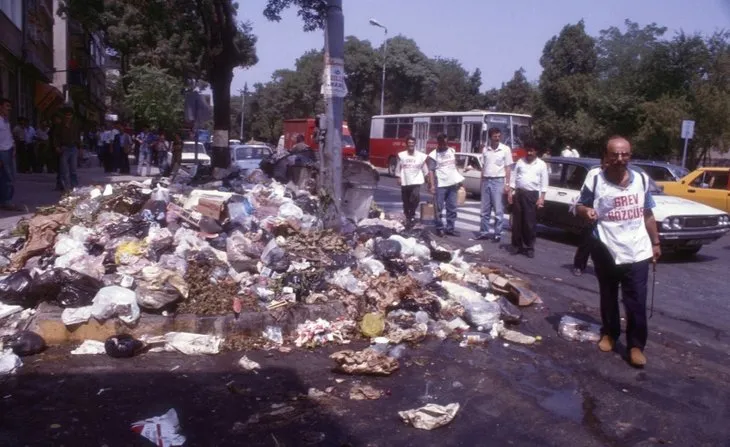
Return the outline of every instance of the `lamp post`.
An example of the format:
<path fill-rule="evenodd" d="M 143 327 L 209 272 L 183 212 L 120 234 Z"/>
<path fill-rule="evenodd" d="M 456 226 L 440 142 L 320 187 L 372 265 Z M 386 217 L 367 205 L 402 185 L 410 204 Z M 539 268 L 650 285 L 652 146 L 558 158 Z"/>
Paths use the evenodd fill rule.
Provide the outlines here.
<path fill-rule="evenodd" d="M 244 125 L 244 119 L 245 101 L 245 97 L 248 92 L 248 90 L 247 81 L 244 85 L 244 89 L 238 91 L 241 95 L 241 115 L 240 130 L 239 137 L 241 141 L 241 144 L 245 142 L 243 137 Z"/>
<path fill-rule="evenodd" d="M 370 19 L 369 22 L 372 25 L 383 29 L 385 34 L 385 38 L 383 50 L 383 59 L 382 74 L 381 93 L 380 110 L 380 114 L 383 115 L 384 113 L 384 91 L 385 85 L 386 67 L 387 45 L 387 35 L 388 31 L 386 27 L 374 19 Z"/>

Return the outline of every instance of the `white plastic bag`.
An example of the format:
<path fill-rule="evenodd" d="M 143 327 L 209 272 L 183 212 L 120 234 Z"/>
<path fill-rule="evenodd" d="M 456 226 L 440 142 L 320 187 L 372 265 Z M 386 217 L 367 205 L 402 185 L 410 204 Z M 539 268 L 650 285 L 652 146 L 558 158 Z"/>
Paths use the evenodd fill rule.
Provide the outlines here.
<path fill-rule="evenodd" d="M 21 367 L 23 363 L 19 356 L 13 353 L 13 351 L 9 349 L 0 352 L 0 376 L 5 375 L 13 374 Z"/>
<path fill-rule="evenodd" d="M 422 260 L 430 260 L 431 256 L 429 248 L 424 245 L 418 243 L 418 241 L 414 238 L 405 238 L 399 235 L 394 235 L 388 238 L 397 242 L 401 245 L 401 256 L 405 258 L 414 256 Z"/>
<path fill-rule="evenodd" d="M 175 409 L 170 409 L 166 414 L 135 422 L 131 426 L 131 430 L 139 434 L 152 442 L 155 446 L 162 447 L 183 446 L 187 438 L 180 433 L 180 428 L 179 419 Z"/>
<path fill-rule="evenodd" d="M 164 343 L 164 350 L 170 352 L 179 352 L 188 355 L 211 354 L 216 354 L 220 352 L 220 348 L 223 342 L 223 338 L 218 336 L 191 333 L 177 332 L 169 332 L 163 336 L 144 339 L 141 339 L 150 344 Z"/>
<path fill-rule="evenodd" d="M 384 264 L 380 261 L 372 257 L 368 257 L 360 261 L 360 268 L 364 271 L 368 273 L 372 276 L 376 277 L 380 275 L 385 272 L 385 268 Z"/>
<path fill-rule="evenodd" d="M 119 286 L 114 285 L 102 288 L 97 293 L 93 300 L 91 312 L 94 318 L 102 321 L 116 316 L 122 321 L 128 324 L 132 324 L 138 320 L 140 315 L 140 310 L 137 301 L 135 292 Z"/>
<path fill-rule="evenodd" d="M 85 307 L 73 308 L 67 308 L 63 310 L 61 317 L 63 323 L 67 326 L 88 322 L 92 315 L 92 306 L 83 306 Z"/>
<path fill-rule="evenodd" d="M 361 295 L 364 293 L 365 289 L 364 285 L 358 281 L 356 277 L 351 272 L 350 267 L 336 271 L 331 278 L 327 279 L 328 283 L 335 285 L 356 295 Z"/>
<path fill-rule="evenodd" d="M 285 219 L 292 218 L 300 220 L 304 217 L 304 213 L 302 209 L 292 202 L 285 202 L 280 206 L 279 211 L 279 217 Z"/>
<path fill-rule="evenodd" d="M 82 252 L 85 252 L 84 246 L 84 242 L 75 239 L 67 234 L 60 234 L 56 239 L 54 247 L 54 251 L 57 256 L 61 256 L 65 255 L 70 252 L 74 251 L 78 252 L 79 248 Z"/>
<path fill-rule="evenodd" d="M 75 355 L 97 355 L 106 353 L 105 343 L 100 341 L 94 340 L 85 340 L 80 346 L 70 352 Z"/>
<path fill-rule="evenodd" d="M 489 302 L 479 293 L 473 290 L 455 283 L 442 280 L 441 284 L 447 292 L 451 298 L 457 301 L 464 307 L 467 321 L 475 327 L 485 332 L 489 332 L 494 324 L 500 321 L 501 312 L 499 304 L 495 302 Z"/>

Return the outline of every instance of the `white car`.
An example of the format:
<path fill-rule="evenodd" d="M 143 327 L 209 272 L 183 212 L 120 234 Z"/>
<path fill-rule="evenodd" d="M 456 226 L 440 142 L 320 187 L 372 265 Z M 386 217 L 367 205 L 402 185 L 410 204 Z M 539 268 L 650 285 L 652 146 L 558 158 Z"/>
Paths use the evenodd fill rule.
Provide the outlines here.
<path fill-rule="evenodd" d="M 182 156 L 182 165 L 193 164 L 197 164 L 210 165 L 211 161 L 210 156 L 206 153 L 206 149 L 202 143 L 197 143 L 197 163 L 196 160 L 196 143 L 193 141 L 186 141 L 183 143 Z"/>
<path fill-rule="evenodd" d="M 240 145 L 234 145 L 230 147 L 231 159 L 231 165 L 237 167 L 244 172 L 249 172 L 259 168 L 262 161 L 272 156 L 273 152 L 270 147 L 264 144 L 244 144 Z"/>
<path fill-rule="evenodd" d="M 663 194 L 661 188 L 650 178 L 650 189 L 657 205 L 653 210 L 658 227 L 662 250 L 673 251 L 685 255 L 693 255 L 700 251 L 701 247 L 720 238 L 730 230 L 730 217 L 723 211 L 689 200 Z M 570 209 L 577 201 L 583 184 L 588 171 L 601 163 L 598 159 L 553 157 L 544 160 L 548 166 L 550 177 L 544 208 L 538 212 L 538 223 L 578 233 L 586 225 L 584 221 L 571 213 Z M 636 165 L 632 169 L 641 170 Z"/>

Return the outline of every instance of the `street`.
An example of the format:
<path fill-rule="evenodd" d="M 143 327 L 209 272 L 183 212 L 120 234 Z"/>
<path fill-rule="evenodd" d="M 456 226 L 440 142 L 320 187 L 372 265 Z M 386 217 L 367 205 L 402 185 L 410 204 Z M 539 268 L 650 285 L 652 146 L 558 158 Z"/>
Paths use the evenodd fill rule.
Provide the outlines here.
<path fill-rule="evenodd" d="M 523 308 L 523 322 L 516 328 L 523 333 L 543 337 L 536 345 L 522 346 L 496 339 L 485 346 L 460 347 L 457 340 L 430 337 L 420 344 L 408 345 L 400 361 L 400 369 L 388 377 L 352 376 L 332 371 L 331 352 L 365 347 L 364 341 L 313 349 L 237 351 L 210 356 L 190 356 L 174 353 L 145 353 L 130 359 L 114 359 L 104 355 L 69 355 L 72 345 L 53 346 L 37 356 L 26 357 L 19 374 L 0 380 L 0 445 L 72 445 L 143 446 L 151 444 L 128 428 L 131 423 L 177 409 L 181 430 L 190 446 L 254 445 L 259 446 L 432 446 L 516 445 L 647 446 L 667 444 L 686 446 L 728 446 L 727 403 L 730 398 L 730 352 L 725 321 L 728 314 L 724 278 L 730 247 L 728 236 L 704 249 L 695 259 L 682 261 L 668 257 L 658 265 L 655 310 L 647 348 L 648 366 L 643 370 L 632 369 L 625 360 L 625 346 L 622 339 L 616 353 L 600 353 L 594 344 L 566 340 L 556 335 L 560 318 L 566 313 L 594 323 L 599 322 L 597 284 L 590 267 L 581 278 L 570 273 L 576 242 L 559 232 L 541 229 L 535 259 L 509 255 L 504 249 L 509 233 L 500 245 L 485 241 L 483 253 L 468 260 L 506 269 L 529 281 L 544 303 Z M 397 412 L 420 407 L 427 403 L 462 405 L 453 422 L 442 428 L 427 432 L 403 424 Z M 443 238 L 454 250 L 478 243 L 470 240 L 478 222 L 478 204 L 471 199 L 459 213 L 460 238 Z M 400 193 L 393 179 L 383 175 L 374 199 L 389 212 L 400 212 Z M 386 393 L 378 400 L 350 400 L 350 390 L 357 385 L 370 385 Z M 243 354 L 262 365 L 259 371 L 244 371 L 237 363 Z M 94 169 L 82 175 L 82 184 L 103 180 Z"/>

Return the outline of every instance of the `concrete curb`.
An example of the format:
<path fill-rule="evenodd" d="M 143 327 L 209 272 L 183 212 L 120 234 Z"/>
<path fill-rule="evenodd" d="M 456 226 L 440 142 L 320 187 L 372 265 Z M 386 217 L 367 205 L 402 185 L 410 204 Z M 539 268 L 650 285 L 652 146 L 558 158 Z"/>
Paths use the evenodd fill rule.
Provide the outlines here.
<path fill-rule="evenodd" d="M 103 341 L 110 336 L 125 333 L 138 337 L 144 335 L 157 336 L 173 331 L 217 335 L 225 337 L 234 335 L 257 336 L 269 325 L 281 327 L 284 335 L 293 333 L 298 325 L 306 321 L 321 318 L 331 321 L 346 316 L 345 306 L 340 302 L 309 305 L 298 304 L 287 309 L 271 312 L 251 312 L 241 313 L 237 319 L 233 315 L 217 316 L 201 316 L 190 314 L 183 314 L 167 316 L 143 314 L 137 324 L 129 326 L 114 318 L 101 323 L 92 318 L 89 322 L 66 327 L 61 320 L 62 309 L 43 302 L 29 324 L 28 329 L 41 335 L 49 346 L 86 340 L 94 340 Z"/>

